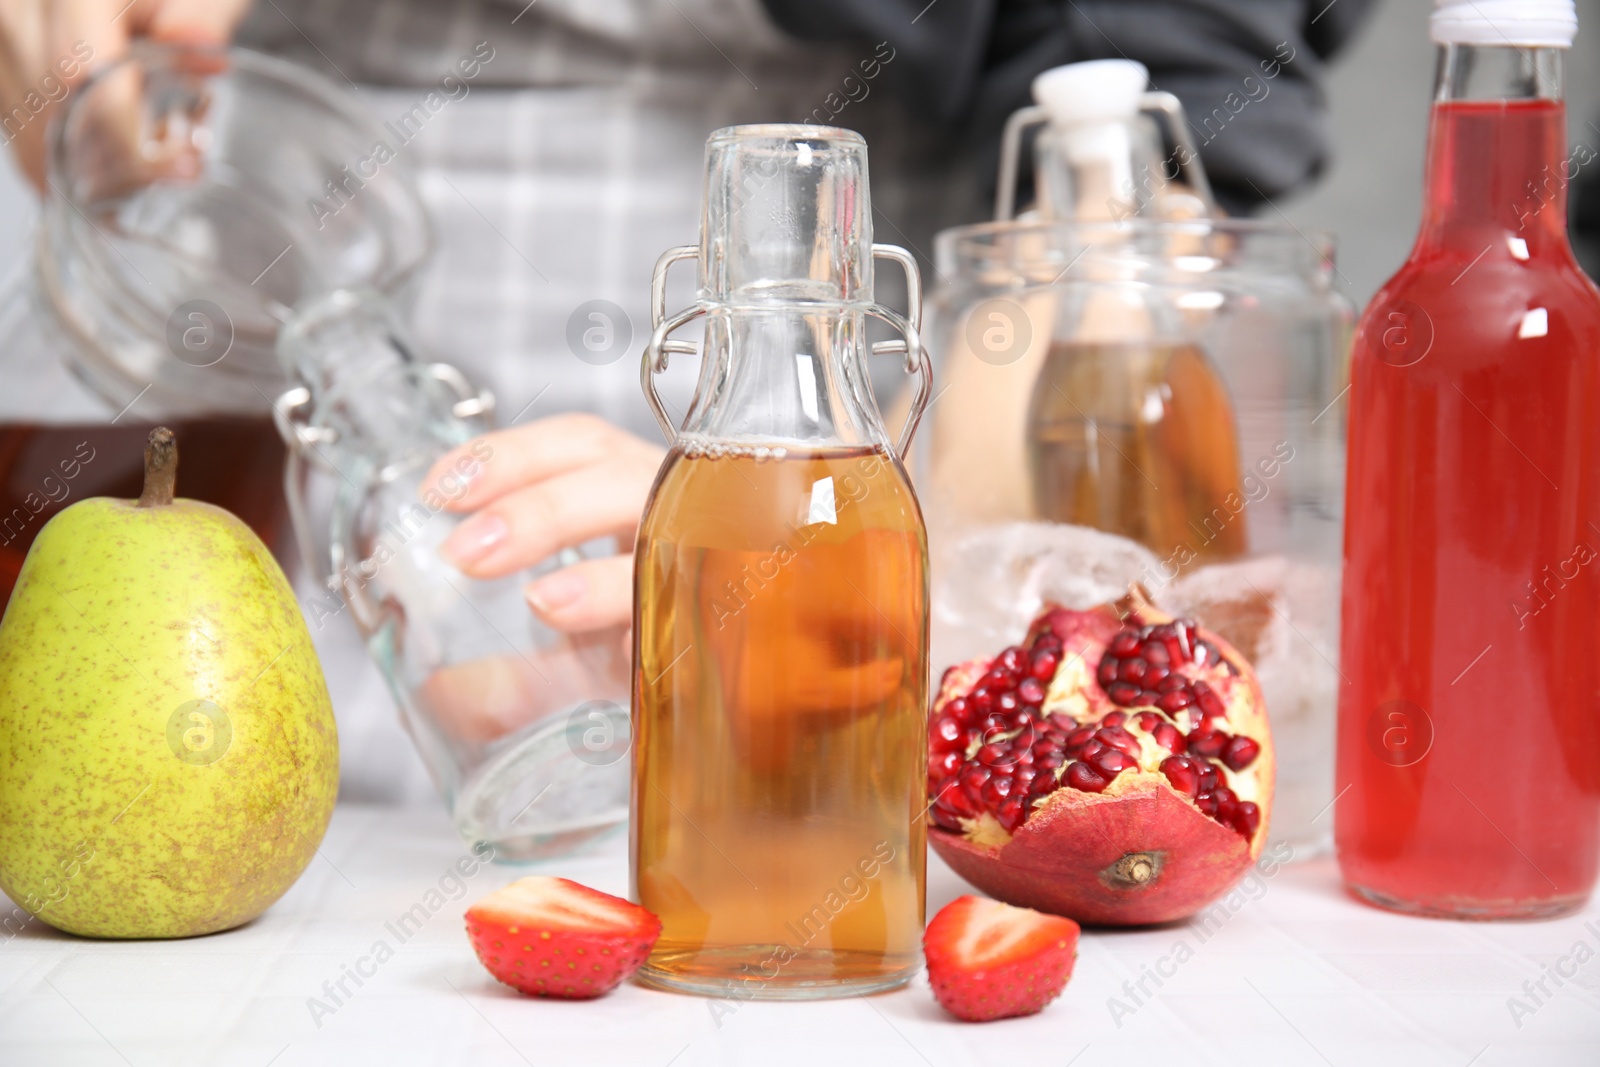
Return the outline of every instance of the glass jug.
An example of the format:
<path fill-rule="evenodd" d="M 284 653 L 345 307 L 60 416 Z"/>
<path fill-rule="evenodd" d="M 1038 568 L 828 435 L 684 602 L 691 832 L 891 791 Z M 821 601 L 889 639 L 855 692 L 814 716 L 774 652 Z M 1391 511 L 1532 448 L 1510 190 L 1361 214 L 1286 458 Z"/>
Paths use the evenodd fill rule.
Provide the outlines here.
<path fill-rule="evenodd" d="M 74 90 L 50 131 L 47 183 L 31 268 L 0 302 L 1 365 L 7 386 L 0 398 L 0 598 L 6 596 L 35 533 L 57 511 L 83 496 L 138 496 L 144 439 L 157 421 L 173 426 L 184 446 L 184 493 L 238 513 L 275 550 L 286 522 L 279 481 L 285 454 L 270 419 L 271 402 L 287 383 L 272 351 L 278 328 L 291 305 L 340 284 L 402 292 L 429 250 L 427 219 L 402 160 L 360 177 L 352 172 L 383 134 L 342 91 L 303 68 L 243 50 L 217 51 L 142 45 Z"/>
<path fill-rule="evenodd" d="M 1352 309 L 1333 289 L 1332 240 L 1258 222 L 1208 219 L 1131 219 L 1088 223 L 1010 222 L 955 228 L 938 236 L 935 258 L 944 283 L 931 301 L 931 343 L 946 393 L 934 408 L 916 458 L 917 483 L 928 514 L 934 573 L 934 664 L 938 668 L 1014 641 L 1042 600 L 1053 599 L 1080 607 L 1117 598 L 1130 581 L 1142 581 L 1160 607 L 1198 619 L 1233 643 L 1257 668 L 1271 718 L 1279 767 L 1272 833 L 1304 855 L 1327 845 L 1330 819 L 1343 487 L 1343 393 Z M 1051 359 L 1062 359 L 1060 324 L 1099 330 L 1107 307 L 1134 311 L 1156 345 L 1102 345 L 1099 364 L 1079 360 L 1078 394 L 1055 398 L 1055 440 L 1041 434 L 1040 384 Z M 1077 449 L 1077 466 L 1126 467 L 1130 477 L 1102 482 L 1133 487 L 1125 499 L 1095 497 L 1073 525 L 1042 507 L 1035 480 L 1051 449 Z M 1168 449 L 1159 436 L 1176 411 L 1196 448 Z M 1129 425 L 1099 417 L 1084 394 L 1149 420 Z M 1201 490 L 1192 497 L 1153 491 L 1184 480 Z M 1159 513 L 1176 503 L 1175 519 Z"/>
<path fill-rule="evenodd" d="M 645 391 L 672 445 L 643 517 L 636 549 L 632 865 L 635 898 L 663 919 L 662 935 L 640 975 L 655 986 L 726 997 L 795 998 L 865 993 L 905 984 L 920 967 L 925 865 L 925 720 L 928 695 L 926 542 L 922 517 L 901 460 L 929 393 L 928 363 L 918 338 L 919 284 L 914 262 L 902 248 L 872 244 L 865 141 L 854 132 L 826 127 L 776 125 L 726 128 L 709 138 L 701 245 L 668 251 L 655 268 L 655 327 L 642 366 Z M 697 318 L 704 323 L 699 387 L 680 428 L 674 426 L 653 386 L 670 353 L 695 350 L 668 335 Z M 868 352 L 898 355 L 920 380 L 897 447 L 884 430 L 867 373 Z M 896 261 L 906 272 L 911 306 L 905 319 L 874 302 L 874 258 Z M 697 304 L 669 318 L 665 313 L 665 275 L 673 261 L 699 259 Z M 902 339 L 868 343 L 867 319 L 886 320 Z"/>
<path fill-rule="evenodd" d="M 1082 608 L 1115 599 L 1137 580 L 1165 610 L 1195 618 L 1231 641 L 1257 668 L 1272 724 L 1279 770 L 1271 833 L 1308 854 L 1329 840 L 1342 485 L 1342 392 L 1352 308 L 1333 291 L 1332 241 L 1325 235 L 1215 217 L 1205 173 L 1176 99 L 1146 92 L 1145 68 L 1129 61 L 1095 61 L 1045 71 L 1032 84 L 1036 105 L 1012 116 L 1004 139 L 996 223 L 947 230 L 935 242 L 942 288 L 934 299 L 933 345 L 945 389 L 921 448 L 917 480 L 928 506 L 935 575 L 935 665 L 956 662 L 1013 641 L 1044 599 Z M 1035 126 L 1036 206 L 1023 222 L 1011 218 L 1022 134 Z M 1164 157 L 1155 119 L 1162 119 L 1172 146 Z"/>
<path fill-rule="evenodd" d="M 479 469 L 495 461 L 493 445 L 481 440 L 451 470 L 433 482 L 425 481 L 436 459 L 492 428 L 493 397 L 474 389 L 454 366 L 422 362 L 387 302 L 376 294 L 338 291 L 305 307 L 286 324 L 278 341 L 282 361 L 301 385 L 284 393 L 274 407 L 279 429 L 291 448 L 284 486 L 303 554 L 327 590 L 306 608 L 315 620 L 348 612 L 393 693 L 406 725 L 465 842 L 490 844 L 498 859 L 527 860 L 560 853 L 616 825 L 626 814 L 630 726 L 624 709 L 626 672 L 619 633 L 566 637 L 537 623 L 521 593 L 527 581 L 573 559 L 552 559 L 532 570 L 493 581 L 463 576 L 439 554 L 439 547 L 464 517 L 445 510 Z M 324 477 L 306 480 L 308 466 Z"/>

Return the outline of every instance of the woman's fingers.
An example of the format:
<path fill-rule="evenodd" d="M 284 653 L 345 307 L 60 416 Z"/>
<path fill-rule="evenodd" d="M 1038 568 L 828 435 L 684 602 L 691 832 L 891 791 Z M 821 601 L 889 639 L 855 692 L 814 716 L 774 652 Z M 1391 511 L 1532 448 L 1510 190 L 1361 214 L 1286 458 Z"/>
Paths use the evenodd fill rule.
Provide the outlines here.
<path fill-rule="evenodd" d="M 575 413 L 559 415 L 484 436 L 441 457 L 430 471 L 426 485 L 452 477 L 468 479 L 464 493 L 450 496 L 448 508 L 453 511 L 474 511 L 526 486 L 615 459 L 625 459 L 653 472 L 659 467 L 663 449 L 630 434 L 595 416 Z M 638 510 L 643 508 L 644 494 L 637 499 Z"/>
<path fill-rule="evenodd" d="M 546 575 L 528 585 L 524 593 L 533 609 L 548 625 L 565 632 L 584 632 L 629 626 L 632 617 L 633 563 L 632 555 L 619 555 L 574 564 Z"/>
<path fill-rule="evenodd" d="M 157 40 L 176 43 L 221 44 L 230 40 L 237 25 L 249 8 L 250 0 L 143 0 L 134 9 L 144 8 L 138 31 Z"/>
<path fill-rule="evenodd" d="M 24 173 L 37 188 L 43 189 L 46 173 L 45 129 L 54 111 L 90 72 L 122 58 L 135 37 L 148 37 L 162 42 L 225 45 L 249 7 L 249 0 L 77 0 L 0 0 L 0 119 L 5 125 L 5 138 Z M 112 107 L 118 125 L 116 136 L 132 144 L 136 137 L 139 105 L 136 92 Z"/>
<path fill-rule="evenodd" d="M 637 526 L 655 469 L 631 459 L 618 458 L 531 484 L 503 495 L 456 528 L 441 548 L 445 556 L 466 574 L 481 578 L 498 577 L 537 564 L 565 547 L 576 546 L 594 538 L 629 533 Z"/>

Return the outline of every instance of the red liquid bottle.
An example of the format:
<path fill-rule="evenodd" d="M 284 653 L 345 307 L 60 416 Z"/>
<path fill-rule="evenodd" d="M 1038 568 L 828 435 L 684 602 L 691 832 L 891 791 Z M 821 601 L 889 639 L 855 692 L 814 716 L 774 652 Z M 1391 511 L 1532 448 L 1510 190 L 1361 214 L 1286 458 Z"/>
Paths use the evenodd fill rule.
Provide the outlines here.
<path fill-rule="evenodd" d="M 1354 894 L 1380 906 L 1428 915 L 1488 919 L 1556 915 L 1580 908 L 1595 884 L 1600 840 L 1600 294 L 1577 267 L 1566 234 L 1566 184 L 1578 161 L 1568 159 L 1561 82 L 1563 19 L 1492 25 L 1480 15 L 1450 19 L 1447 10 L 1434 18 L 1434 37 L 1443 44 L 1429 137 L 1426 200 L 1421 231 L 1408 261 L 1377 294 L 1363 316 L 1353 353 L 1338 735 L 1336 837 L 1343 877 Z M 1564 6 L 1532 4 L 1540 16 Z"/>

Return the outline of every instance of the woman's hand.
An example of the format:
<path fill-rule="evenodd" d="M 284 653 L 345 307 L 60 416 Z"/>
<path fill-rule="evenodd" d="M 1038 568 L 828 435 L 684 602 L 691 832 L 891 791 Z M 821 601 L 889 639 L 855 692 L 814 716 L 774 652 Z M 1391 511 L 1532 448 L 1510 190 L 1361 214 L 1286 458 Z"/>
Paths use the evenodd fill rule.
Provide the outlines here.
<path fill-rule="evenodd" d="M 94 70 L 123 57 L 133 39 L 145 37 L 162 42 L 225 45 L 249 6 L 250 0 L 97 0 L 0 0 L 0 126 L 21 170 L 39 190 L 45 181 L 45 128 L 60 102 Z"/>
<path fill-rule="evenodd" d="M 441 550 L 462 572 L 479 579 L 511 574 L 596 537 L 615 536 L 622 553 L 570 565 L 532 582 L 525 591 L 531 608 L 552 627 L 570 633 L 629 626 L 632 608 L 632 549 L 637 526 L 665 451 L 594 416 L 568 413 L 488 435 L 443 457 L 432 467 L 426 484 L 433 485 L 477 467 L 466 488 L 447 505 L 452 512 L 474 512 L 447 540 Z"/>

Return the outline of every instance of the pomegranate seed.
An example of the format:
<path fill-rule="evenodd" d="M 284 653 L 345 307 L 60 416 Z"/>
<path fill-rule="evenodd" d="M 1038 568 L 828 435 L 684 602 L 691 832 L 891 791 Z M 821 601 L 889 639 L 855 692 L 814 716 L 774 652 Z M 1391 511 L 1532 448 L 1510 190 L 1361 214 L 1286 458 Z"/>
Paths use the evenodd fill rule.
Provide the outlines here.
<path fill-rule="evenodd" d="M 1155 727 L 1152 734 L 1157 744 L 1176 754 L 1181 754 L 1187 751 L 1187 743 L 1182 733 L 1172 723 L 1162 722 Z"/>
<path fill-rule="evenodd" d="M 930 728 L 930 748 L 935 752 L 942 754 L 948 752 L 952 753 L 965 749 L 967 740 L 964 726 L 946 713 L 935 718 Z"/>
<path fill-rule="evenodd" d="M 1157 700 L 1155 705 L 1170 714 L 1175 714 L 1182 709 L 1190 706 L 1193 702 L 1193 698 L 1190 693 L 1182 689 L 1176 689 L 1161 694 Z"/>
<path fill-rule="evenodd" d="M 1192 801 L 1198 796 L 1200 783 L 1200 776 L 1191 761 L 1181 756 L 1169 756 L 1161 761 L 1159 768 L 1173 788 Z"/>
<path fill-rule="evenodd" d="M 1221 754 L 1230 740 L 1230 735 L 1222 731 L 1215 731 L 1203 732 L 1198 728 L 1188 735 L 1188 748 L 1191 753 L 1208 758 L 1215 757 Z"/>
<path fill-rule="evenodd" d="M 985 686 L 980 685 L 972 690 L 968 696 L 968 702 L 974 710 L 974 714 L 980 717 L 987 714 L 993 710 L 995 694 Z"/>
<path fill-rule="evenodd" d="M 1009 776 L 994 777 L 984 785 L 982 792 L 982 799 L 991 809 L 996 808 L 1006 799 L 1011 796 L 1015 786 L 1014 780 Z"/>
<path fill-rule="evenodd" d="M 1182 653 L 1182 659 L 1186 661 L 1192 659 L 1196 639 L 1195 626 L 1190 620 L 1177 620 L 1172 628 Z"/>
<path fill-rule="evenodd" d="M 1052 631 L 1048 629 L 1044 629 L 1034 638 L 1031 646 L 1034 651 L 1053 651 L 1059 653 L 1063 647 L 1061 639 Z"/>
<path fill-rule="evenodd" d="M 1153 706 L 1157 704 L 1161 695 L 1154 691 L 1149 689 L 1141 691 L 1135 703 L 1137 706 Z"/>
<path fill-rule="evenodd" d="M 1153 732 L 1163 721 L 1160 716 L 1153 712 L 1145 711 L 1135 715 L 1133 720 L 1135 725 L 1147 733 Z"/>
<path fill-rule="evenodd" d="M 1028 672 L 1031 677 L 1040 681 L 1047 682 L 1053 679 L 1060 662 L 1059 653 L 1053 650 L 1044 650 L 1033 653 Z"/>
<path fill-rule="evenodd" d="M 958 780 L 956 784 L 947 788 L 942 787 L 938 795 L 938 803 L 955 813 L 967 817 L 974 817 L 980 809 L 973 797 Z"/>
<path fill-rule="evenodd" d="M 1195 803 L 1202 813 L 1213 818 L 1217 814 L 1218 804 L 1217 799 L 1212 793 L 1202 792 L 1195 799 Z"/>
<path fill-rule="evenodd" d="M 1161 685 L 1171 676 L 1171 672 L 1165 667 L 1152 667 L 1146 671 L 1142 684 L 1146 690 L 1157 692 L 1161 692 Z"/>
<path fill-rule="evenodd" d="M 1235 807 L 1231 821 L 1234 829 L 1248 838 L 1253 837 L 1260 824 L 1260 813 L 1258 805 L 1252 802 L 1240 802 Z"/>
<path fill-rule="evenodd" d="M 1137 686 L 1127 682 L 1117 681 L 1106 687 L 1107 696 L 1115 703 L 1127 706 L 1133 706 L 1139 704 L 1140 690 Z"/>
<path fill-rule="evenodd" d="M 1065 750 L 1074 750 L 1080 748 L 1095 736 L 1096 726 L 1085 725 L 1072 730 L 1066 737 L 1064 745 Z"/>
<path fill-rule="evenodd" d="M 1144 660 L 1137 657 L 1120 661 L 1116 673 L 1117 677 L 1122 680 L 1133 683 L 1141 683 L 1143 679 L 1148 666 Z"/>
<path fill-rule="evenodd" d="M 1236 736 L 1228 744 L 1222 754 L 1223 762 L 1234 771 L 1241 771 L 1253 763 L 1259 754 L 1260 745 L 1252 739 L 1244 736 Z"/>
<path fill-rule="evenodd" d="M 980 734 L 986 742 L 993 740 L 995 735 L 1007 732 L 1010 727 L 1010 717 L 1000 712 L 994 712 L 985 716 L 981 724 Z"/>
<path fill-rule="evenodd" d="M 1088 760 L 1109 747 L 1096 737 L 1087 741 L 1078 749 L 1077 758 L 1084 760 Z"/>
<path fill-rule="evenodd" d="M 1066 761 L 1066 757 L 1062 754 L 1058 753 L 1052 753 L 1041 756 L 1036 756 L 1034 763 L 1035 767 L 1041 770 L 1058 768 Z"/>
<path fill-rule="evenodd" d="M 1080 762 L 1072 762 L 1061 777 L 1065 784 L 1080 790 L 1095 793 L 1102 792 L 1109 783 L 1108 779 L 1103 777 L 1087 764 Z"/>
<path fill-rule="evenodd" d="M 1153 668 L 1169 668 L 1172 661 L 1171 652 L 1165 644 L 1157 641 L 1146 642 L 1141 651 L 1142 658 Z"/>
<path fill-rule="evenodd" d="M 1010 765 L 1014 759 L 1013 755 L 1008 746 L 1001 743 L 991 742 L 982 746 L 976 755 L 977 760 L 984 765 L 992 768 Z"/>
<path fill-rule="evenodd" d="M 1123 752 L 1136 760 L 1140 754 L 1140 746 L 1138 740 L 1123 727 L 1116 725 L 1102 727 L 1095 734 L 1096 739 Z"/>
<path fill-rule="evenodd" d="M 931 780 L 944 781 L 957 773 L 965 761 L 961 752 L 952 751 L 938 755 L 930 756 L 929 765 L 929 775 Z"/>
<path fill-rule="evenodd" d="M 1020 679 L 1017 673 L 1000 667 L 994 667 L 980 679 L 980 684 L 998 693 L 1013 689 Z"/>
<path fill-rule="evenodd" d="M 1062 751 L 1063 746 L 1060 740 L 1048 735 L 1035 740 L 1032 746 L 1032 752 L 1036 757 Z"/>
<path fill-rule="evenodd" d="M 942 805 L 935 803 L 930 810 L 930 816 L 935 825 L 946 830 L 960 832 L 963 828 L 956 814 Z"/>
<path fill-rule="evenodd" d="M 1014 793 L 1025 790 L 1028 785 L 1040 772 L 1032 766 L 1019 766 L 1012 776 L 1015 786 Z"/>
<path fill-rule="evenodd" d="M 1101 719 L 1099 725 L 1102 726 L 1120 726 L 1127 720 L 1127 713 L 1119 711 L 1112 711 Z"/>
<path fill-rule="evenodd" d="M 1080 724 L 1069 716 L 1063 713 L 1055 712 L 1050 715 L 1049 720 L 1052 726 L 1056 727 L 1064 731 L 1070 731 L 1078 727 Z"/>
<path fill-rule="evenodd" d="M 1027 651 L 1018 646 L 1011 646 L 1002 651 L 997 660 L 998 664 L 1010 672 L 1018 674 L 1022 673 L 1028 661 Z"/>
<path fill-rule="evenodd" d="M 1215 765 L 1203 759 L 1195 761 L 1201 773 L 1201 792 L 1207 792 L 1216 788 L 1220 780 L 1220 774 Z"/>
<path fill-rule="evenodd" d="M 1132 631 L 1124 630 L 1117 634 L 1110 643 L 1110 651 L 1116 656 L 1120 658 L 1131 656 L 1139 649 L 1140 641 L 1138 634 Z"/>
<path fill-rule="evenodd" d="M 1027 814 L 1024 800 L 1017 798 L 1011 798 L 1002 802 L 998 807 L 996 815 L 1001 826 L 1008 832 L 1015 832 L 1024 822 Z"/>
<path fill-rule="evenodd" d="M 961 772 L 960 778 L 961 788 L 970 796 L 976 797 L 984 784 L 991 778 L 991 772 L 989 768 L 969 762 Z"/>
<path fill-rule="evenodd" d="M 1163 694 L 1186 689 L 1188 688 L 1188 680 L 1181 674 L 1171 674 L 1153 686 L 1156 691 Z"/>
<path fill-rule="evenodd" d="M 1107 748 L 1088 759 L 1092 767 L 1108 778 L 1115 778 L 1121 771 L 1137 767 L 1137 761 L 1120 750 L 1115 748 Z"/>
<path fill-rule="evenodd" d="M 1022 703 L 1036 708 L 1042 703 L 1046 695 L 1045 685 L 1036 677 L 1023 678 L 1016 693 Z"/>
<path fill-rule="evenodd" d="M 1207 717 L 1225 717 L 1226 708 L 1220 697 L 1205 683 L 1196 681 L 1192 687 L 1196 697 L 1196 701 L 1203 715 Z"/>
<path fill-rule="evenodd" d="M 949 716 L 964 726 L 971 724 L 975 718 L 975 713 L 965 698 L 957 697 L 952 699 L 944 706 L 943 713 Z"/>
<path fill-rule="evenodd" d="M 995 700 L 995 707 L 997 711 L 1008 715 L 1018 710 L 1021 706 L 1021 702 L 1016 692 L 1012 690 L 1007 690 L 999 693 Z"/>
<path fill-rule="evenodd" d="M 1020 707 L 1010 715 L 1007 720 L 1011 729 L 1028 730 L 1031 743 L 1033 727 L 1036 721 L 1028 709 L 1024 707 Z"/>
<path fill-rule="evenodd" d="M 1189 661 L 1189 650 L 1179 639 L 1177 635 L 1169 631 L 1162 639 L 1169 653 L 1170 659 L 1173 664 L 1178 664 Z"/>

